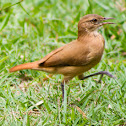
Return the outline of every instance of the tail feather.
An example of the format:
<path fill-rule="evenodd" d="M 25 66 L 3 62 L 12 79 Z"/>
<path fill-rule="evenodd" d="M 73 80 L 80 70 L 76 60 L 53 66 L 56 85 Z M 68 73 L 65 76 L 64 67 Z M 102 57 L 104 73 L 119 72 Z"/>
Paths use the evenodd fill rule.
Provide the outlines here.
<path fill-rule="evenodd" d="M 9 72 L 13 72 L 26 69 L 35 69 L 39 67 L 37 66 L 39 66 L 37 62 L 31 62 L 29 63 L 21 64 L 11 68 L 9 71 Z"/>

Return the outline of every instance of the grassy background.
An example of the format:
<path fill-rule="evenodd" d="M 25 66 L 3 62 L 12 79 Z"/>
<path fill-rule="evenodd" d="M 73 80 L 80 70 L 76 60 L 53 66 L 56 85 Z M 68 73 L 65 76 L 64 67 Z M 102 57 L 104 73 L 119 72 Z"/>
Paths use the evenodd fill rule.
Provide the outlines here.
<path fill-rule="evenodd" d="M 28 126 L 32 125 L 37 126 L 46 125 L 74 125 L 72 126 L 81 125 L 79 126 L 88 125 L 95 125 L 109 126 L 122 124 L 126 123 L 126 72 L 126 0 L 105 0 L 104 2 L 100 0 L 25 0 L 19 4 L 11 6 L 19 0 L 1 0 L 0 3 L 0 73 L 0 125 L 7 126 L 9 125 L 14 126 L 26 125 Z M 77 38 L 77 24 L 80 18 L 81 17 L 89 13 L 93 13 L 108 17 L 114 17 L 116 25 L 107 25 L 100 29 L 101 34 L 103 35 L 106 41 L 106 46 L 102 60 L 98 65 L 85 74 L 86 75 L 103 70 L 109 71 L 118 78 L 115 80 L 105 76 L 104 77 L 101 84 L 95 82 L 100 78 L 96 76 L 83 81 L 79 80 L 76 78 L 70 81 L 68 85 L 65 85 L 66 93 L 65 99 L 68 98 L 68 102 L 66 104 L 66 99 L 63 105 L 62 102 L 60 83 L 62 79 L 62 75 L 55 75 L 45 82 L 42 78 L 48 77 L 48 74 L 44 72 L 30 70 L 26 70 L 13 73 L 8 73 L 8 69 L 15 65 L 40 59 L 53 50 Z"/>

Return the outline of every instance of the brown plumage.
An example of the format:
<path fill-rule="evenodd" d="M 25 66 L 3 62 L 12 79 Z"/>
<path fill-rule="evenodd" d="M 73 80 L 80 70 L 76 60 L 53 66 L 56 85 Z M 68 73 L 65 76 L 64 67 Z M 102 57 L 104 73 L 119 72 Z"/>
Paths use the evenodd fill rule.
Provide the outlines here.
<path fill-rule="evenodd" d="M 110 19 L 114 19 L 112 18 L 105 18 L 101 16 L 94 14 L 89 14 L 81 18 L 78 24 L 78 38 L 75 40 L 53 51 L 43 58 L 41 60 L 29 63 L 22 64 L 14 67 L 10 69 L 10 72 L 12 72 L 25 69 L 31 69 L 44 71 L 49 73 L 58 74 L 62 74 L 64 75 L 64 79 L 61 85 L 63 94 L 64 97 L 64 87 L 63 83 L 65 82 L 65 83 L 73 78 L 73 77 L 78 76 L 79 76 L 80 79 L 84 79 L 82 75 L 85 72 L 89 70 L 97 64 L 98 64 L 101 59 L 104 50 L 104 46 L 105 42 L 103 36 L 99 33 L 97 32 L 97 28 L 105 24 L 114 24 L 110 22 L 102 22 L 105 20 Z M 99 74 L 105 74 L 111 77 L 114 77 L 109 73 L 104 71 L 100 73 L 96 73 L 96 75 Z"/>

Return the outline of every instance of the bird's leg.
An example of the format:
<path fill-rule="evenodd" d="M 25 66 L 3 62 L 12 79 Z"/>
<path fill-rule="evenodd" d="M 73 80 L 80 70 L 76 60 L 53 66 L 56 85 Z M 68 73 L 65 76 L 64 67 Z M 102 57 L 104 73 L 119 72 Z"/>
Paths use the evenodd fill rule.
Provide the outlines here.
<path fill-rule="evenodd" d="M 98 82 L 99 83 L 101 83 L 102 77 L 103 79 L 103 75 L 102 73 Z"/>
<path fill-rule="evenodd" d="M 62 81 L 61 84 L 62 95 L 63 101 L 64 99 L 64 83 Z"/>
<path fill-rule="evenodd" d="M 93 74 L 87 75 L 89 76 L 85 76 L 82 78 L 80 79 L 83 80 L 96 75 L 101 75 L 100 80 L 97 82 L 101 82 L 101 80 L 104 74 L 112 78 L 115 78 L 112 74 L 106 71 L 101 71 Z"/>
<path fill-rule="evenodd" d="M 74 77 L 68 76 L 64 76 L 64 78 L 61 84 L 61 87 L 63 100 L 64 102 L 64 94 L 65 96 L 64 89 L 64 84 L 67 84 L 69 80 L 70 80 Z"/>

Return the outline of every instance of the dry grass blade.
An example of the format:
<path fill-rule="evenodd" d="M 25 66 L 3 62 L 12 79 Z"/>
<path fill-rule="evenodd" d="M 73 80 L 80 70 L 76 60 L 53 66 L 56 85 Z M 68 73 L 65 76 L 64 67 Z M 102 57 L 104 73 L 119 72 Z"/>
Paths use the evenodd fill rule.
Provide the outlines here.
<path fill-rule="evenodd" d="M 75 107 L 80 114 L 82 114 L 83 117 L 87 119 L 87 118 L 86 114 L 82 111 L 80 107 L 76 106 Z"/>

